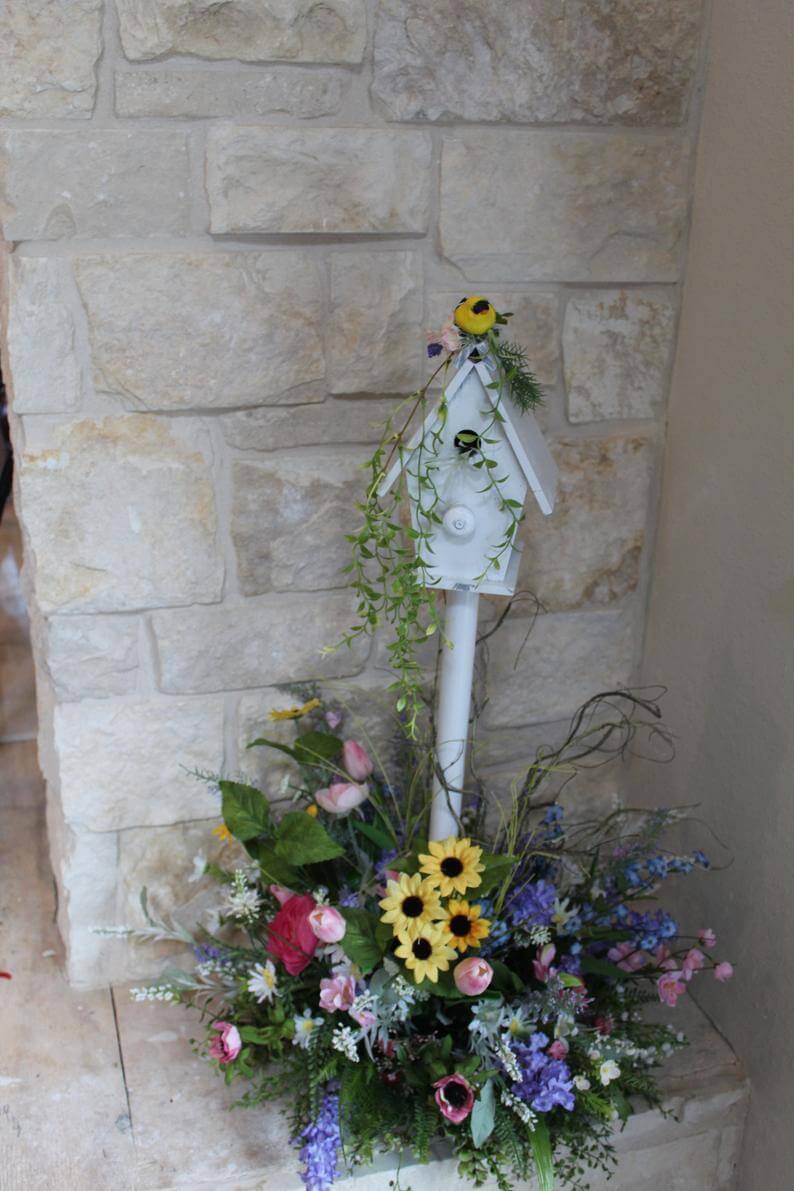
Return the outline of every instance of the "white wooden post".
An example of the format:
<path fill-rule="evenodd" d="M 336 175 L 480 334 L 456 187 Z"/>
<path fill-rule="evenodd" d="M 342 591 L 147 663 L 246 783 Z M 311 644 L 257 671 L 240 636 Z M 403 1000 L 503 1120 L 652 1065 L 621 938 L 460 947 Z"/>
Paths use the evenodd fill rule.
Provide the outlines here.
<path fill-rule="evenodd" d="M 479 595 L 476 591 L 449 590 L 447 594 L 445 633 L 452 646 L 443 647 L 437 715 L 436 759 L 448 788 L 435 776 L 430 823 L 430 840 L 440 840 L 459 835 L 456 817 L 460 815 L 464 782 L 477 627 Z"/>

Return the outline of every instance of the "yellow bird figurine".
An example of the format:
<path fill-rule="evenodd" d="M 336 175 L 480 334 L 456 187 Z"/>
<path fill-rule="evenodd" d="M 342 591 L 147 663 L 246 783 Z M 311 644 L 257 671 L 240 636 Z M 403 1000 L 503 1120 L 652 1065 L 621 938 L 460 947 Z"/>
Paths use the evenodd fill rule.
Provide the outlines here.
<path fill-rule="evenodd" d="M 492 328 L 496 321 L 497 313 L 491 303 L 482 296 L 469 296 L 461 301 L 454 310 L 454 320 L 456 324 L 463 332 L 473 335 L 482 335 Z"/>

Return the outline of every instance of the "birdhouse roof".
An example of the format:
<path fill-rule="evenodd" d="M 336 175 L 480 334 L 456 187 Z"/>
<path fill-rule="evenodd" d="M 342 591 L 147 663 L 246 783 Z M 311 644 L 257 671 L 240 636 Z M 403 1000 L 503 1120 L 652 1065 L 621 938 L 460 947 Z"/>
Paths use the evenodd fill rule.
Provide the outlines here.
<path fill-rule="evenodd" d="M 509 399 L 499 403 L 499 412 L 504 420 L 500 425 L 513 451 L 524 476 L 542 512 L 548 516 L 553 511 L 556 495 L 558 469 L 535 418 L 530 411 L 519 411 Z M 444 393 L 433 404 L 417 431 L 398 453 L 379 486 L 379 494 L 383 495 L 390 490 L 408 461 L 438 417 L 439 408 L 443 400 L 450 404 L 468 376 L 474 372 L 480 381 L 485 399 L 494 408 L 499 398 L 499 391 L 488 387 L 493 381 L 493 377 L 484 361 L 467 358 L 460 366 Z"/>

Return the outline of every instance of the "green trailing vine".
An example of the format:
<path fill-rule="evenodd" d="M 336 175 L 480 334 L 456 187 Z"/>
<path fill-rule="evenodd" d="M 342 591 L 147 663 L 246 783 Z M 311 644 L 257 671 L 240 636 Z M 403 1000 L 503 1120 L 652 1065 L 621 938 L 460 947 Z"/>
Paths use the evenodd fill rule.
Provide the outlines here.
<path fill-rule="evenodd" d="M 474 353 L 490 365 L 493 378 L 487 387 L 495 393 L 488 424 L 472 444 L 461 443 L 472 467 L 482 472 L 484 492 L 493 492 L 506 522 L 504 533 L 489 554 L 474 585 L 502 569 L 503 559 L 513 546 L 523 517 L 522 504 L 503 493 L 508 477 L 498 475 L 498 461 L 488 452 L 500 439 L 492 434 L 505 419 L 500 407 L 504 396 L 523 412 L 536 408 L 544 401 L 541 388 L 529 367 L 525 351 L 517 344 L 501 339 L 500 331 L 512 314 L 499 314 L 485 298 L 465 298 L 456 309 L 455 316 L 427 346 L 430 358 L 442 357 L 423 386 L 407 397 L 387 422 L 380 440 L 364 468 L 367 478 L 363 499 L 356 506 L 362 521 L 346 538 L 351 546 L 351 562 L 345 569 L 357 598 L 357 620 L 329 652 L 385 627 L 391 635 L 386 647 L 395 679 L 392 685 L 408 736 L 415 737 L 418 719 L 424 707 L 421 647 L 436 633 L 442 639 L 441 611 L 432 575 L 432 535 L 442 521 L 441 499 L 436 480 L 438 451 L 448 412 L 445 391 L 454 357 Z M 430 389 L 438 378 L 443 388 L 432 425 L 415 440 L 417 428 L 423 426 L 431 410 Z M 398 481 L 385 490 L 384 481 L 397 458 L 403 464 Z M 411 523 L 407 520 L 409 480 L 415 485 L 415 515 Z"/>

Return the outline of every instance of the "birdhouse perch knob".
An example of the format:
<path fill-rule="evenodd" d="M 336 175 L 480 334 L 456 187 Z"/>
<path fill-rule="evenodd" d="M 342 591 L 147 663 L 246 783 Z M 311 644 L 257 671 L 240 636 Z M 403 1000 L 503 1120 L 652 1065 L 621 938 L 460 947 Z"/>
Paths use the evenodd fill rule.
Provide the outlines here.
<path fill-rule="evenodd" d="M 443 527 L 447 534 L 461 541 L 466 541 L 473 536 L 475 529 L 475 515 L 469 508 L 463 505 L 453 505 L 443 515 Z"/>

